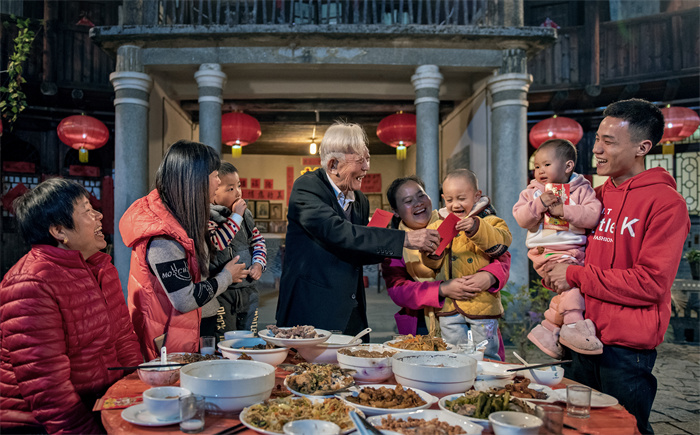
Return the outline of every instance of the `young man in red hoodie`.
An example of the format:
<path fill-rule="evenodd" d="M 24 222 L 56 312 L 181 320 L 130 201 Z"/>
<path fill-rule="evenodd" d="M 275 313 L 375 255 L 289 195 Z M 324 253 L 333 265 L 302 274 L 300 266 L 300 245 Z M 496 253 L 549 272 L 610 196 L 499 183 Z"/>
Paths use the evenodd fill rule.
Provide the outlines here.
<path fill-rule="evenodd" d="M 585 355 L 572 352 L 573 362 L 566 372 L 568 377 L 614 397 L 637 419 L 637 426 L 641 433 L 654 433 L 648 420 L 658 385 L 652 371 L 656 358 L 656 348 L 662 341 L 668 326 L 671 312 L 671 288 L 680 260 L 683 246 L 690 228 L 690 219 L 684 198 L 677 192 L 674 178 L 663 168 L 645 169 L 645 156 L 661 139 L 664 129 L 663 115 L 657 107 L 644 100 L 632 99 L 610 104 L 603 113 L 604 118 L 598 129 L 593 152 L 597 161 L 597 174 L 610 176 L 603 185 L 595 189 L 603 208 L 599 223 L 588 240 L 584 266 L 557 264 L 549 268 L 546 282 L 558 291 L 578 286 L 585 297 L 586 310 L 585 317 L 591 319 L 597 327 L 604 349 L 602 355 Z"/>

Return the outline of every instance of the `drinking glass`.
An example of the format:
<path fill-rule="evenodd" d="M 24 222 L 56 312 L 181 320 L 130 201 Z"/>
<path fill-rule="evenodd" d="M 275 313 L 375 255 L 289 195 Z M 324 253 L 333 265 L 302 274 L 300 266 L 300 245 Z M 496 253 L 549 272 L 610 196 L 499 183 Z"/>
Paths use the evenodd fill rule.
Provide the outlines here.
<path fill-rule="evenodd" d="M 563 408 L 553 405 L 540 405 L 536 407 L 536 415 L 543 420 L 543 425 L 540 434 L 551 435 L 558 435 L 562 433 L 563 429 L 563 419 L 564 415 Z"/>
<path fill-rule="evenodd" d="M 209 355 L 214 354 L 215 350 L 215 336 L 201 336 L 200 339 L 200 354 L 205 355 Z"/>
<path fill-rule="evenodd" d="M 567 385 L 567 414 L 572 417 L 581 418 L 587 418 L 590 416 L 591 394 L 591 388 L 583 385 Z"/>
<path fill-rule="evenodd" d="M 180 415 L 180 430 L 185 433 L 197 433 L 203 431 L 205 424 L 205 401 L 204 397 L 200 395 L 190 394 L 190 395 L 179 397 Z"/>

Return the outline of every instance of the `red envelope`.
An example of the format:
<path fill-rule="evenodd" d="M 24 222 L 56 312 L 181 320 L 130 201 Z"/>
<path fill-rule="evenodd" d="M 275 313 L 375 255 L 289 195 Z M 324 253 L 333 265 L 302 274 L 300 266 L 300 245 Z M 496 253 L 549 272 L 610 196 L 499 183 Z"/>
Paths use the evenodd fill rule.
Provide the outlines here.
<path fill-rule="evenodd" d="M 438 231 L 440 235 L 441 239 L 440 244 L 436 250 L 433 255 L 439 256 L 458 233 L 455 227 L 460 220 L 454 213 L 450 213 L 440 226 L 438 227 Z"/>
<path fill-rule="evenodd" d="M 375 227 L 386 228 L 389 223 L 390 223 L 393 216 L 391 212 L 377 208 L 374 213 L 370 221 L 367 226 L 370 227 Z"/>

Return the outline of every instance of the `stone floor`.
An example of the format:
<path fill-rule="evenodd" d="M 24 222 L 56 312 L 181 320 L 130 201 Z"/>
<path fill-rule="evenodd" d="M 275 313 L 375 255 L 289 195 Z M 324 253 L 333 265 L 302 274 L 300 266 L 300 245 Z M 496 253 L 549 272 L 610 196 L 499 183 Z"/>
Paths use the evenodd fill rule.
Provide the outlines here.
<path fill-rule="evenodd" d="M 700 434 L 700 346 L 692 344 L 680 344 L 664 342 L 657 348 L 658 354 L 653 374 L 658 378 L 658 390 L 651 416 L 651 422 L 656 434 L 662 435 L 671 434 Z M 391 339 L 395 333 L 395 324 L 393 316 L 397 309 L 383 287 L 378 293 L 376 283 L 367 289 L 368 315 L 369 324 L 373 329 L 370 342 L 380 343 Z M 263 285 L 260 294 L 260 325 L 274 323 L 277 293 L 273 285 Z M 541 362 L 550 361 L 552 359 L 537 350 L 528 355 L 528 362 Z M 507 361 L 515 361 L 511 349 L 507 348 Z M 673 337 L 670 330 L 666 335 L 667 340 Z"/>

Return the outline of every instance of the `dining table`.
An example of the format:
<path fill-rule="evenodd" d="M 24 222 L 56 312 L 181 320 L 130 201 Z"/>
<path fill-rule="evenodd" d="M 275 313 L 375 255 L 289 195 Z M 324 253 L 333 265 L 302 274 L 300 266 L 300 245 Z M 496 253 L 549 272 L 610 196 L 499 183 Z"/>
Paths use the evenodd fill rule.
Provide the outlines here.
<path fill-rule="evenodd" d="M 639 434 L 636 424 L 636 419 L 619 404 L 603 408 L 591 408 L 589 418 L 574 418 L 564 413 L 564 435 L 606 435 Z M 100 409 L 102 422 L 107 433 L 111 435 L 152 434 L 182 434 L 178 424 L 156 427 L 135 425 L 123 419 L 121 415 L 123 408 Z M 134 398 L 139 396 L 150 387 L 139 379 L 137 373 L 131 373 L 118 381 L 109 388 L 99 403 L 104 403 L 106 399 Z M 234 432 L 227 432 L 231 428 L 240 425 L 239 413 L 217 414 L 206 413 L 205 422 L 205 427 L 201 434 L 237 433 L 244 434 L 254 434 L 257 432 L 244 427 Z M 290 373 L 278 367 L 275 372 L 276 378 L 276 383 L 272 394 L 287 390 L 283 385 L 285 377 Z M 552 389 L 566 388 L 567 385 L 577 383 L 565 377 L 561 383 L 552 387 Z M 299 362 L 299 356 L 290 354 L 287 362 Z M 383 384 L 397 384 L 393 376 Z M 494 434 L 489 427 L 483 431 L 483 435 Z M 429 409 L 439 409 L 438 404 L 434 403 Z M 565 410 L 566 403 L 556 403 Z"/>

